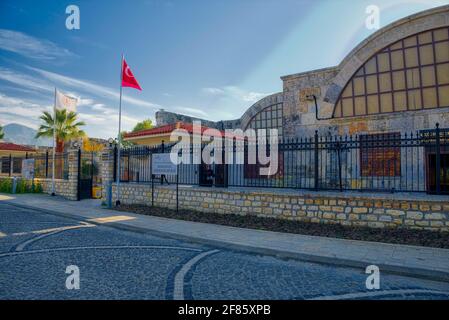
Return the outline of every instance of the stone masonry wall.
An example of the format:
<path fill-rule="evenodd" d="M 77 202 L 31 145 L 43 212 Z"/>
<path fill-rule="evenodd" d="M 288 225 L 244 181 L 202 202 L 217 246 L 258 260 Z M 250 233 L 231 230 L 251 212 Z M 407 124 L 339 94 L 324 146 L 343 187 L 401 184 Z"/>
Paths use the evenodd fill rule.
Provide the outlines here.
<path fill-rule="evenodd" d="M 77 185 L 72 182 L 68 180 L 59 179 L 55 179 L 55 194 L 63 197 L 69 200 L 77 200 Z M 53 193 L 52 192 L 52 183 L 51 179 L 35 179 L 35 182 L 37 182 L 41 184 L 43 188 L 43 192 L 49 194 Z"/>
<path fill-rule="evenodd" d="M 425 229 L 435 231 L 449 231 L 449 203 L 446 198 L 442 200 L 423 200 L 419 199 L 403 200 L 392 199 L 387 196 L 383 198 L 378 196 L 374 198 L 362 197 L 355 197 L 349 194 L 342 194 L 338 196 L 330 196 L 315 194 L 297 194 L 290 192 L 272 191 L 249 191 L 222 189 L 212 189 L 196 187 L 180 187 L 179 194 L 179 208 L 223 214 L 255 215 L 259 216 L 316 223 L 324 223 L 339 224 L 349 226 L 365 226 L 375 228 L 392 228 Z M 151 185 L 145 184 L 121 183 L 121 200 L 123 204 L 140 204 L 151 205 Z M 154 204 L 161 207 L 176 208 L 176 190 L 171 186 L 163 186 L 157 185 L 154 192 Z M 113 200 L 116 196 L 115 184 L 113 184 Z"/>

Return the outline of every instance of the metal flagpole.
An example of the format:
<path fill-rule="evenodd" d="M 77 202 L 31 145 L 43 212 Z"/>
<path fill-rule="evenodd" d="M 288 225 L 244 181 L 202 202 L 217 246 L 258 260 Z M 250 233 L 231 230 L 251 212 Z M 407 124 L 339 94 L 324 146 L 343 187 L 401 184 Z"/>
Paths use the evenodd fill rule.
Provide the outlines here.
<path fill-rule="evenodd" d="M 53 121 L 53 145 L 52 164 L 52 196 L 55 196 L 55 183 L 54 179 L 55 173 L 55 158 L 56 138 L 56 98 L 57 90 L 55 86 L 54 108 Z"/>
<path fill-rule="evenodd" d="M 119 111 L 119 116 L 118 135 L 117 164 L 116 182 L 117 192 L 116 206 L 120 206 L 120 177 L 121 179 L 120 172 L 121 174 L 120 167 L 121 161 L 120 157 L 121 149 L 121 113 L 122 95 L 122 91 L 123 69 L 123 64 L 124 56 L 122 53 L 121 61 L 120 82 L 120 90 Z"/>

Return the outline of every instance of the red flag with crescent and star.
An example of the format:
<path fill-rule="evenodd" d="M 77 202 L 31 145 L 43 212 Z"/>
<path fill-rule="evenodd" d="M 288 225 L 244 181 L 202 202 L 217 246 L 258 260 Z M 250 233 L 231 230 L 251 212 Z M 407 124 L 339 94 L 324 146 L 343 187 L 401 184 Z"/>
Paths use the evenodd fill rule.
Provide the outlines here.
<path fill-rule="evenodd" d="M 139 84 L 133 74 L 131 70 L 125 60 L 126 59 L 123 59 L 122 72 L 122 87 L 127 87 L 136 88 L 134 89 L 142 90 Z"/>

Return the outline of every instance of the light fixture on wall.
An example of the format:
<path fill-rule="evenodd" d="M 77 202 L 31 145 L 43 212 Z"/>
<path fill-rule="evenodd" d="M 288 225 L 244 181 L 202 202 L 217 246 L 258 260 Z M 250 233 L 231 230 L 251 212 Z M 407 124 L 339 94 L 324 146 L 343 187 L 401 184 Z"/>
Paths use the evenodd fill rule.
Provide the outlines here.
<path fill-rule="evenodd" d="M 108 141 L 110 147 L 117 145 L 118 143 L 116 138 L 109 138 Z"/>

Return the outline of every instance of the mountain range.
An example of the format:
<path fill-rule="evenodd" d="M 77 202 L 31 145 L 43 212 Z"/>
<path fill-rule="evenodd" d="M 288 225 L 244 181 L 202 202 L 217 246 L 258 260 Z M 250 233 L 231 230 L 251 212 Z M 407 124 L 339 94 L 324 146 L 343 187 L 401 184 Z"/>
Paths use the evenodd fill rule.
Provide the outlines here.
<path fill-rule="evenodd" d="M 5 134 L 3 140 L 3 141 L 26 145 L 39 146 L 52 146 L 52 140 L 48 138 L 40 138 L 36 139 L 35 136 L 38 130 L 19 124 L 15 123 L 11 123 L 3 126 L 3 130 Z"/>

